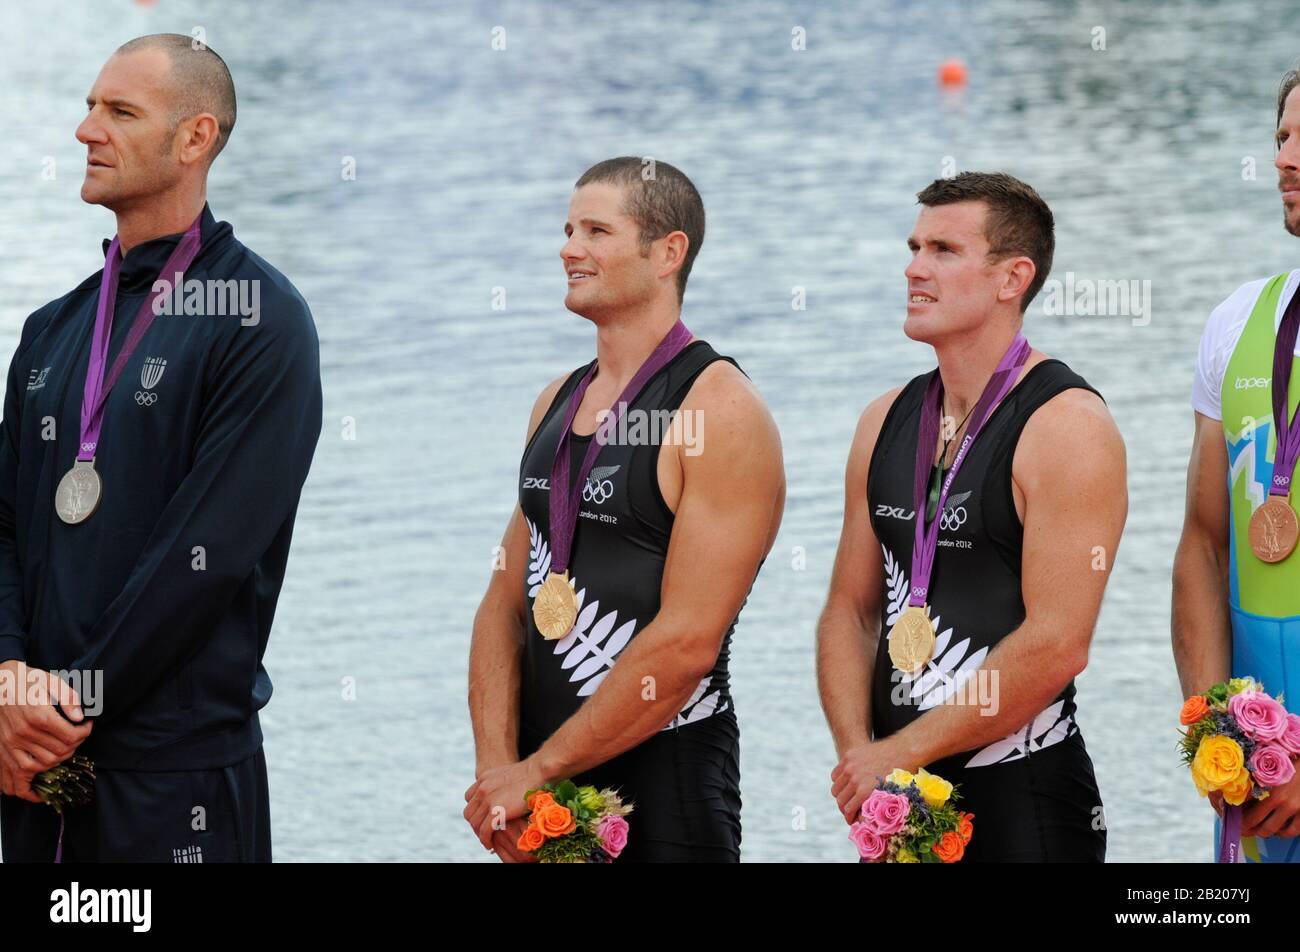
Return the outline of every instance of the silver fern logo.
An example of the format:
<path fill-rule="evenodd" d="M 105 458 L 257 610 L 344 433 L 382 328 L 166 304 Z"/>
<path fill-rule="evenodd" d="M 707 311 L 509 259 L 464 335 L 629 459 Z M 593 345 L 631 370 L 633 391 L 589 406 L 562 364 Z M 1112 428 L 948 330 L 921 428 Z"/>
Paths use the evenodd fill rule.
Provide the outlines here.
<path fill-rule="evenodd" d="M 618 658 L 638 628 L 636 618 L 628 618 L 619 624 L 618 610 L 601 612 L 599 599 L 588 601 L 588 589 L 579 587 L 574 576 L 578 614 L 572 629 L 554 645 L 553 654 L 559 661 L 560 670 L 566 672 L 578 698 L 585 698 L 594 693 L 613 667 Z M 712 679 L 710 675 L 701 680 L 680 713 L 662 729 L 667 730 L 698 721 L 727 709 L 728 702 L 722 698 L 722 690 L 709 691 Z M 535 598 L 550 569 L 553 554 L 540 528 L 526 517 L 530 541 L 529 562 L 525 582 L 529 599 Z"/>
<path fill-rule="evenodd" d="M 161 380 L 166 368 L 167 361 L 160 357 L 146 357 L 141 370 L 140 379 L 141 389 L 135 393 L 135 399 L 138 405 L 151 406 L 157 401 L 158 395 L 152 391 Z"/>
<path fill-rule="evenodd" d="M 598 505 L 604 503 L 613 495 L 614 487 L 610 478 L 619 471 L 620 465 L 593 468 L 584 484 L 582 496 L 584 501 Z"/>

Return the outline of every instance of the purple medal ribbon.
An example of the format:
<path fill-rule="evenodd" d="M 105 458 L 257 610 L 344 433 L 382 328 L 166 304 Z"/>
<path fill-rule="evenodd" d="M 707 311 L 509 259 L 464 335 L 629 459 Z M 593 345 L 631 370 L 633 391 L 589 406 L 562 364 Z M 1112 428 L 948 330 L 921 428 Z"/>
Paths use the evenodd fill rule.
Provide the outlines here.
<path fill-rule="evenodd" d="M 587 371 L 570 398 L 564 421 L 564 426 L 552 466 L 549 517 L 552 553 L 551 571 L 557 574 L 565 572 L 568 566 L 572 541 L 576 526 L 581 490 L 600 450 L 607 443 L 603 435 L 613 432 L 625 406 L 633 401 L 647 381 L 681 352 L 691 340 L 692 334 L 679 319 L 660 342 L 628 383 L 612 410 L 612 415 L 602 422 L 588 448 L 574 479 L 570 482 L 570 463 L 569 444 L 573 420 L 597 368 L 595 364 Z"/>
<path fill-rule="evenodd" d="M 916 513 L 915 536 L 912 557 L 912 585 L 909 604 L 918 608 L 926 605 L 942 513 L 950 488 L 967 453 L 997 403 L 1001 401 L 1014 386 L 1032 349 L 1021 333 L 1017 334 L 986 385 L 971 415 L 969 425 L 941 488 L 934 519 L 927 524 L 925 517 L 930 477 L 936 441 L 939 435 L 943 390 L 940 374 L 936 372 L 930 382 L 922 404 L 914 482 L 914 496 Z"/>
<path fill-rule="evenodd" d="M 1300 427 L 1297 423 L 1297 415 L 1291 415 L 1288 424 L 1289 385 L 1298 330 L 1300 330 L 1300 293 L 1295 293 L 1292 297 L 1284 314 L 1275 343 L 1271 390 L 1276 438 L 1275 454 L 1270 495 L 1288 496 L 1297 458 L 1300 454 Z M 1296 411 L 1300 415 L 1300 405 Z"/>
<path fill-rule="evenodd" d="M 125 366 L 153 322 L 155 300 L 180 284 L 186 271 L 201 248 L 200 215 L 187 230 L 165 263 L 160 274 L 175 278 L 166 292 L 154 288 L 143 303 L 107 376 L 105 372 L 108 346 L 112 328 L 116 293 L 122 259 L 119 240 L 115 235 L 110 245 L 102 275 L 89 365 L 84 386 L 81 413 L 81 437 L 77 461 L 93 461 L 103 423 L 107 398 Z"/>
<path fill-rule="evenodd" d="M 1220 863 L 1240 863 L 1244 861 L 1241 850 L 1240 835 L 1242 820 L 1242 808 L 1225 803 L 1223 816 L 1218 861 Z"/>

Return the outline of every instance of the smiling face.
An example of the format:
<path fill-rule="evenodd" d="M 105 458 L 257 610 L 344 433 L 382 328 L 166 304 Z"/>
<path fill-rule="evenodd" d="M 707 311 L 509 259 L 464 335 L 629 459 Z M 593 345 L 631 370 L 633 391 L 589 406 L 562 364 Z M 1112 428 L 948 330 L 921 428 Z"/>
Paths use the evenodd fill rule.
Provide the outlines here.
<path fill-rule="evenodd" d="M 88 115 L 75 132 L 78 140 L 87 146 L 87 168 L 81 191 L 82 200 L 118 211 L 135 201 L 165 191 L 178 181 L 183 171 L 177 155 L 177 131 L 171 125 L 172 97 L 166 81 L 172 65 L 166 52 L 158 49 L 147 49 L 111 57 L 102 69 L 87 97 Z"/>
<path fill-rule="evenodd" d="M 1009 305 L 1018 312 L 1018 300 L 1034 271 L 1031 260 L 1022 256 L 989 262 L 989 245 L 985 232 L 986 204 L 980 200 L 922 207 L 908 244 L 913 257 L 905 272 L 908 288 L 907 316 L 903 330 L 911 339 L 932 344 L 948 336 L 969 332 L 985 324 L 991 312 Z"/>
<path fill-rule="evenodd" d="M 594 321 L 606 315 L 642 306 L 664 292 L 674 294 L 671 277 L 666 284 L 656 276 L 655 242 L 646 253 L 639 243 L 640 230 L 636 222 L 623 211 L 623 190 L 618 186 L 603 182 L 592 182 L 574 191 L 564 231 L 568 239 L 560 252 L 568 281 L 565 307 Z"/>
<path fill-rule="evenodd" d="M 1277 130 L 1278 153 L 1275 159 L 1275 165 L 1278 170 L 1284 213 L 1284 225 L 1290 234 L 1300 236 L 1300 85 L 1288 94 Z"/>

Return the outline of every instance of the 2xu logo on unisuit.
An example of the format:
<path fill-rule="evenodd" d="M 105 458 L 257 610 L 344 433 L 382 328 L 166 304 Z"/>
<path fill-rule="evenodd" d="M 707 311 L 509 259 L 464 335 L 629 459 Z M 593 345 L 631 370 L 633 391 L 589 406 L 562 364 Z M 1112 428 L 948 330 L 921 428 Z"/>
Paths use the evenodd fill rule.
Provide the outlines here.
<path fill-rule="evenodd" d="M 242 326 L 256 326 L 260 321 L 260 280 L 231 279 L 227 280 L 208 279 L 203 281 L 197 279 L 183 280 L 183 275 L 177 272 L 171 282 L 160 277 L 151 288 L 156 294 L 152 304 L 154 316 L 240 316 Z"/>
<path fill-rule="evenodd" d="M 50 922 L 55 923 L 130 923 L 134 932 L 148 932 L 151 927 L 151 889 L 81 889 L 78 882 L 73 881 L 69 889 L 56 889 L 51 894 Z"/>

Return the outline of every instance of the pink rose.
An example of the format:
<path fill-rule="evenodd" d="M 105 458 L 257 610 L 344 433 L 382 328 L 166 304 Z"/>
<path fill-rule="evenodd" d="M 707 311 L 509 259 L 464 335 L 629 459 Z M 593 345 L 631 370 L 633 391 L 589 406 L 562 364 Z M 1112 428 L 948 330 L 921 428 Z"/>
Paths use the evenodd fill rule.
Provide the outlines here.
<path fill-rule="evenodd" d="M 861 858 L 870 862 L 874 862 L 880 859 L 887 851 L 888 843 L 886 838 L 882 837 L 872 830 L 865 821 L 857 821 L 851 825 L 849 837 L 856 845 Z"/>
<path fill-rule="evenodd" d="M 1259 784 L 1267 788 L 1273 788 L 1289 782 L 1295 776 L 1295 769 L 1287 750 L 1279 744 L 1263 744 L 1256 749 L 1250 760 L 1250 770 Z"/>
<path fill-rule="evenodd" d="M 1292 754 L 1300 755 L 1300 715 L 1289 713 L 1287 717 L 1287 725 L 1285 731 L 1278 740 L 1281 746 Z"/>
<path fill-rule="evenodd" d="M 1244 691 L 1228 699 L 1228 710 L 1246 735 L 1257 742 L 1275 740 L 1281 737 L 1287 726 L 1287 713 L 1284 707 L 1266 693 L 1255 691 Z"/>
<path fill-rule="evenodd" d="M 891 793 L 881 789 L 875 789 L 863 804 L 861 811 L 861 820 L 869 826 L 874 833 L 885 837 L 892 836 L 902 829 L 910 812 L 911 803 L 905 795 Z"/>
<path fill-rule="evenodd" d="M 601 819 L 596 826 L 596 834 L 601 841 L 602 848 L 612 859 L 616 859 L 627 845 L 629 826 L 625 818 L 619 815 L 610 815 Z"/>

